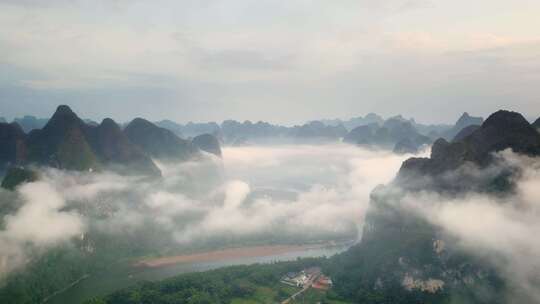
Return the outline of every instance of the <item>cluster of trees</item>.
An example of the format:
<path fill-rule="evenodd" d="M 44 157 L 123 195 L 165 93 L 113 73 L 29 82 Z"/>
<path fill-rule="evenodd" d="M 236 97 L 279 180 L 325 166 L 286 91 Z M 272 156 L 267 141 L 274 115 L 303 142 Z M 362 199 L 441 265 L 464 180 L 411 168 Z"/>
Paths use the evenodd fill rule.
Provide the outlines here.
<path fill-rule="evenodd" d="M 319 258 L 299 259 L 295 261 L 270 264 L 262 264 L 235 266 L 209 271 L 185 274 L 162 281 L 154 282 L 143 282 L 129 288 L 120 290 L 104 297 L 97 297 L 84 304 L 198 304 L 223 303 L 273 303 L 280 302 L 289 297 L 294 291 L 283 289 L 284 285 L 279 282 L 284 273 L 301 270 L 313 266 L 321 266 L 324 273 L 331 274 L 335 286 L 327 293 L 306 294 L 307 298 L 317 298 L 317 302 L 326 303 L 395 303 L 400 304 L 423 303 L 449 303 L 456 299 L 456 295 L 443 292 L 432 294 L 419 291 L 408 291 L 403 288 L 400 281 L 386 282 L 384 288 L 378 289 L 373 286 L 375 271 L 369 272 L 369 264 L 370 254 L 363 252 L 358 252 L 359 248 L 354 248 L 350 251 L 331 258 Z M 260 290 L 274 290 L 270 297 L 261 299 Z M 374 265 L 374 269 L 384 265 Z"/>
<path fill-rule="evenodd" d="M 0 303 L 19 304 L 29 304 L 40 303 L 51 296 L 69 286 L 74 282 L 86 276 L 105 271 L 110 272 L 119 267 L 129 267 L 128 263 L 131 257 L 147 255 L 153 253 L 154 246 L 161 246 L 161 238 L 155 237 L 161 232 L 153 230 L 150 226 L 145 229 L 138 230 L 130 234 L 123 233 L 121 237 L 94 230 L 88 233 L 81 239 L 75 239 L 71 242 L 55 246 L 44 250 L 36 248 L 28 251 L 27 261 L 24 266 L 9 274 L 7 278 L 0 281 Z M 15 209 L 19 206 L 11 206 L 10 209 Z M 3 224 L 0 217 L 0 229 Z M 3 209 L 0 203 L 0 212 Z"/>
<path fill-rule="evenodd" d="M 298 271 L 311 266 L 319 265 L 324 260 L 310 258 L 289 262 L 284 262 L 272 264 L 262 264 L 234 266 L 206 272 L 184 274 L 173 278 L 158 282 L 144 282 L 130 288 L 118 291 L 105 297 L 90 300 L 85 304 L 191 304 L 230 303 L 235 299 L 253 299 L 260 289 L 274 289 L 278 291 L 266 299 L 271 303 L 281 301 L 287 298 L 291 294 L 279 289 L 284 286 L 279 282 L 282 274 L 292 271 Z"/>
<path fill-rule="evenodd" d="M 82 277 L 94 267 L 81 251 L 75 250 L 69 246 L 63 246 L 49 250 L 46 254 L 31 262 L 26 266 L 24 270 L 11 275 L 2 285 L 0 291 L 0 303 L 15 303 L 26 304 L 41 303 L 45 299 L 60 290 Z"/>

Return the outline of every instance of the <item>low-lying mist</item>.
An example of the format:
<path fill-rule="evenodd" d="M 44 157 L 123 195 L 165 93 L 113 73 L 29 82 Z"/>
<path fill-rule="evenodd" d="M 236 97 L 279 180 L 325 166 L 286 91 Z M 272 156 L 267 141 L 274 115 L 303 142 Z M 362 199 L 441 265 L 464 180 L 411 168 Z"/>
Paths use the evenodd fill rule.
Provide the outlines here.
<path fill-rule="evenodd" d="M 21 186 L 14 192 L 0 190 L 0 206 L 5 214 L 0 221 L 0 278 L 21 267 L 51 248 L 68 244 L 91 253 L 98 252 L 104 245 L 130 248 L 122 253 L 132 256 L 165 255 L 188 251 L 257 244 L 305 243 L 359 239 L 372 190 L 380 184 L 389 184 L 394 178 L 402 162 L 412 155 L 400 155 L 341 144 L 327 145 L 278 145 L 227 147 L 223 149 L 223 160 L 208 154 L 202 159 L 178 163 L 156 161 L 164 176 L 159 179 L 119 175 L 111 172 L 90 173 L 42 169 L 40 181 Z M 540 243 L 536 237 L 540 232 L 540 160 L 505 151 L 498 154 L 496 164 L 484 169 L 468 168 L 467 173 L 476 182 L 493 177 L 494 173 L 509 167 L 519 173 L 513 178 L 514 190 L 509 193 L 483 193 L 473 192 L 457 195 L 441 194 L 428 188 L 412 192 L 402 191 L 396 183 L 386 189 L 397 193 L 400 208 L 405 208 L 441 230 L 459 249 L 490 263 L 528 300 L 540 301 Z"/>
<path fill-rule="evenodd" d="M 0 276 L 21 266 L 51 247 L 74 242 L 90 253 L 101 250 L 98 236 L 116 240 L 128 239 L 129 246 L 145 247 L 143 251 L 129 251 L 145 254 L 167 254 L 181 251 L 253 244 L 299 243 L 358 239 L 371 190 L 379 184 L 391 182 L 401 164 L 409 155 L 397 155 L 390 152 L 370 150 L 343 144 L 326 145 L 299 145 L 228 147 L 223 149 L 223 160 L 208 154 L 201 159 L 180 163 L 156 162 L 163 175 L 161 179 L 121 176 L 111 172 L 90 173 L 42 169 L 40 181 L 20 186 L 15 193 L 4 190 L 0 192 L 1 204 L 11 207 L 0 223 Z"/>
<path fill-rule="evenodd" d="M 496 154 L 496 163 L 490 167 L 482 169 L 468 168 L 474 171 L 475 181 L 483 177 L 491 178 L 494 171 L 510 168 L 516 173 L 512 181 L 515 186 L 512 191 L 501 193 L 487 193 L 471 192 L 458 195 L 447 195 L 427 189 L 419 192 L 403 192 L 399 189 L 391 188 L 385 191 L 396 191 L 391 195 L 400 197 L 395 202 L 402 208 L 414 213 L 441 230 L 446 239 L 452 240 L 452 244 L 461 250 L 491 264 L 506 281 L 511 292 L 505 302 L 510 303 L 519 303 L 540 302 L 540 242 L 538 238 L 540 231 L 540 159 L 516 154 L 509 150 Z"/>

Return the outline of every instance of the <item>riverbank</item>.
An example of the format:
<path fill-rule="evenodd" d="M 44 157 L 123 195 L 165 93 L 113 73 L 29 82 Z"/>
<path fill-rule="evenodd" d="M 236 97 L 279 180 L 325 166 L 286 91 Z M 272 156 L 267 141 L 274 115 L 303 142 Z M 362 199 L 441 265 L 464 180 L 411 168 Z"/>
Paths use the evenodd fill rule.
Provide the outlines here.
<path fill-rule="evenodd" d="M 255 246 L 223 249 L 198 253 L 172 256 L 147 259 L 141 260 L 133 264 L 138 267 L 148 267 L 152 268 L 168 266 L 183 263 L 206 262 L 216 262 L 239 258 L 248 258 L 263 257 L 284 254 L 328 247 L 328 244 L 317 244 L 313 245 L 275 245 Z"/>
<path fill-rule="evenodd" d="M 294 245 L 280 245 L 258 246 L 226 249 L 181 255 L 166 257 L 141 259 L 137 262 L 126 265 L 117 265 L 105 272 L 93 274 L 65 291 L 51 298 L 46 304 L 78 304 L 97 296 L 103 296 L 116 290 L 136 285 L 138 282 L 163 280 L 180 274 L 206 271 L 229 266 L 273 263 L 280 261 L 293 261 L 299 258 L 331 256 L 347 249 L 349 245 L 340 243 L 336 244 L 320 243 L 322 244 Z"/>

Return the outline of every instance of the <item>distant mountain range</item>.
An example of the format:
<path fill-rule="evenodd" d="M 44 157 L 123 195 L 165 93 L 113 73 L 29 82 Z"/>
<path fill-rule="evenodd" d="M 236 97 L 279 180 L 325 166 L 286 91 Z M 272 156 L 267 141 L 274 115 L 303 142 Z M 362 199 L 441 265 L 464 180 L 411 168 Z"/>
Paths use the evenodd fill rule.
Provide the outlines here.
<path fill-rule="evenodd" d="M 327 125 L 334 126 L 343 125 L 347 130 L 351 130 L 357 127 L 365 125 L 375 124 L 382 125 L 385 119 L 379 115 L 374 113 L 370 113 L 363 117 L 362 116 L 351 118 L 347 120 L 337 119 L 324 119 L 320 121 Z"/>
<path fill-rule="evenodd" d="M 331 125 L 327 125 L 319 121 L 314 121 L 298 126 L 288 127 L 276 125 L 261 121 L 254 123 L 250 121 L 239 122 L 234 120 L 226 120 L 220 125 L 214 122 L 206 123 L 195 123 L 191 122 L 185 125 L 175 123 L 168 120 L 155 123 L 162 127 L 184 136 L 193 137 L 203 134 L 213 134 L 226 144 L 233 145 L 274 141 L 304 142 L 327 141 L 336 141 L 343 137 L 348 131 L 341 125 L 335 126 Z"/>
<path fill-rule="evenodd" d="M 234 120 L 227 120 L 220 124 L 214 122 L 204 123 L 189 123 L 184 125 L 168 120 L 160 121 L 155 124 L 172 131 L 179 135 L 193 137 L 203 133 L 213 134 L 224 143 L 230 145 L 276 141 L 281 141 L 299 143 L 323 141 L 328 142 L 343 140 L 349 143 L 391 149 L 398 153 L 416 152 L 420 146 L 431 143 L 436 139 L 441 137 L 451 141 L 462 129 L 471 125 L 478 125 L 482 123 L 483 119 L 479 117 L 473 117 L 466 113 L 461 116 L 454 125 L 447 125 L 443 124 L 433 125 L 418 124 L 414 119 L 406 119 L 400 115 L 384 119 L 373 112 L 363 117 L 358 117 L 347 120 L 334 119 L 330 120 L 318 120 L 291 127 L 276 125 L 261 121 L 254 123 L 250 121 L 239 122 Z"/>
<path fill-rule="evenodd" d="M 194 142 L 180 138 L 172 132 L 141 118 L 134 119 L 123 131 L 116 122 L 109 118 L 104 119 L 100 124 L 82 121 L 68 106 L 61 105 L 42 128 L 33 128 L 27 135 L 17 122 L 7 123 L 0 123 L 0 167 L 5 168 L 12 166 L 38 165 L 73 170 L 94 170 L 109 169 L 117 171 L 123 174 L 139 174 L 159 176 L 160 172 L 152 159 L 186 160 L 197 157 L 203 150 L 221 156 L 219 142 L 211 135 L 207 135 L 205 140 L 198 140 Z M 34 127 L 43 120 L 27 118 L 22 123 L 32 122 Z"/>
<path fill-rule="evenodd" d="M 417 123 L 414 118 L 407 119 L 400 115 L 393 116 L 386 119 L 379 115 L 374 113 L 370 113 L 363 117 L 361 116 L 352 118 L 348 120 L 335 119 L 329 120 L 322 120 L 320 121 L 328 125 L 332 125 L 336 126 L 341 124 L 349 131 L 361 126 L 376 124 L 380 126 L 384 125 L 385 121 L 389 120 L 409 122 L 419 133 L 425 135 L 429 136 L 431 133 L 432 137 L 440 136 L 443 132 L 453 127 L 451 125 L 443 124 L 425 124 Z"/>
<path fill-rule="evenodd" d="M 184 160 L 194 157 L 201 151 L 221 155 L 220 143 L 232 145 L 239 144 L 281 141 L 294 143 L 329 142 L 343 141 L 351 144 L 389 149 L 397 153 L 413 153 L 423 146 L 431 144 L 438 138 L 443 138 L 447 142 L 460 141 L 477 131 L 484 120 L 465 113 L 452 125 L 425 125 L 416 123 L 414 119 L 406 119 L 399 115 L 385 119 L 374 113 L 344 121 L 339 119 L 314 121 L 301 125 L 288 127 L 262 122 L 253 123 L 249 121 L 242 122 L 227 120 L 220 124 L 212 122 L 206 123 L 190 123 L 183 125 L 167 120 L 154 123 L 139 117 L 122 127 L 108 117 L 100 123 L 89 120 L 82 120 L 67 106 L 60 106 L 50 119 L 37 118 L 32 116 L 17 117 L 12 123 L 0 122 L 0 165 L 5 168 L 11 165 L 37 164 L 76 170 L 99 170 L 106 167 L 125 173 L 145 173 L 153 175 L 159 175 L 158 169 L 150 158 Z M 540 128 L 540 120 L 531 125 Z M 436 150 L 443 142 L 437 141 Z"/>
<path fill-rule="evenodd" d="M 479 127 L 483 122 L 484 121 L 482 117 L 476 117 L 470 116 L 466 111 L 457 121 L 453 127 L 440 133 L 441 137 L 449 141 L 453 140 L 459 133 L 459 132 L 467 127 L 471 126 L 475 126 Z"/>
<path fill-rule="evenodd" d="M 355 117 L 348 120 L 334 119 L 327 119 L 312 121 L 304 124 L 291 127 L 277 125 L 261 121 L 254 123 L 250 121 L 241 122 L 233 120 L 227 120 L 219 124 L 215 122 L 199 123 L 190 122 L 186 124 L 180 124 L 170 120 L 164 120 L 153 123 L 157 126 L 172 132 L 178 137 L 188 139 L 204 134 L 210 134 L 218 138 L 220 142 L 231 145 L 278 141 L 300 143 L 337 141 L 343 138 L 349 143 L 365 145 L 374 145 L 390 149 L 400 153 L 417 151 L 420 146 L 430 143 L 440 137 L 450 141 L 463 129 L 471 125 L 480 125 L 484 119 L 480 117 L 472 117 L 466 112 L 459 118 L 455 125 L 437 124 L 429 125 L 417 123 L 414 119 L 407 119 L 400 115 L 395 116 L 385 119 L 374 113 L 370 113 L 363 117 Z M 14 119 L 26 134 L 32 130 L 44 128 L 48 119 L 26 116 Z M 84 119 L 86 125 L 95 126 L 100 125 L 92 120 Z M 122 129 L 127 127 L 130 123 L 121 125 Z"/>
<path fill-rule="evenodd" d="M 400 176 L 418 175 L 428 175 L 433 177 L 458 168 L 467 162 L 473 163 L 483 168 L 492 162 L 492 152 L 496 152 L 511 148 L 514 152 L 531 156 L 540 156 L 540 134 L 520 113 L 505 111 L 498 111 L 490 116 L 482 125 L 472 129 L 466 129 L 468 134 L 463 134 L 456 140 L 449 142 L 442 138 L 437 140 L 432 147 L 431 158 L 414 158 L 405 162 L 400 172 Z"/>
<path fill-rule="evenodd" d="M 451 140 L 464 129 L 482 124 L 483 119 L 479 117 L 471 117 L 468 113 L 464 113 L 457 121 L 454 126 L 447 126 L 439 125 L 435 127 L 428 127 L 426 126 L 420 127 L 424 132 L 419 131 L 419 125 L 412 120 L 407 120 L 400 116 L 392 117 L 380 123 L 372 123 L 365 125 L 361 125 L 353 129 L 345 136 L 344 141 L 350 143 L 359 145 L 384 147 L 392 149 L 397 153 L 416 153 L 423 145 L 430 144 L 437 138 L 443 138 Z"/>
<path fill-rule="evenodd" d="M 381 125 L 374 123 L 357 127 L 350 132 L 345 136 L 344 141 L 350 143 L 359 145 L 370 146 L 387 147 L 399 153 L 416 152 L 422 145 L 431 143 L 431 139 L 424 135 L 420 134 L 411 122 L 400 118 L 395 117 L 387 120 Z"/>
<path fill-rule="evenodd" d="M 25 133 L 18 123 L 0 123 L 0 164 L 9 171 L 1 186 L 10 190 L 22 181 L 32 181 L 39 177 L 27 169 L 33 165 L 75 170 L 95 170 L 110 169 L 125 174 L 141 174 L 158 177 L 161 173 L 152 159 L 183 161 L 196 158 L 204 151 L 220 156 L 222 152 L 216 130 L 222 139 L 235 141 L 272 137 L 276 134 L 286 137 L 341 139 L 354 144 L 392 147 L 398 153 L 432 141 L 435 132 L 441 136 L 433 142 L 430 158 L 410 158 L 403 163 L 395 179 L 390 184 L 377 186 L 373 191 L 363 226 L 361 241 L 342 254 L 318 261 L 333 281 L 332 298 L 344 303 L 470 303 L 501 304 L 510 303 L 505 296 L 512 287 L 487 258 L 480 258 L 464 251 L 454 238 L 403 204 L 403 198 L 426 192 L 437 197 L 458 198 L 473 194 L 486 194 L 501 198 L 512 194 L 516 187 L 515 182 L 521 173 L 518 168 L 508 168 L 499 164 L 494 153 L 509 149 L 517 153 L 531 157 L 540 157 L 540 119 L 531 124 L 519 113 L 502 110 L 492 114 L 484 121 L 464 113 L 454 125 L 426 135 L 411 121 L 398 116 L 379 121 L 364 120 L 368 124 L 355 126 L 350 132 L 341 124 L 334 125 L 318 121 L 290 128 L 261 123 L 227 121 L 221 125 L 205 124 L 206 128 L 214 128 L 214 134 L 197 135 L 192 139 L 183 139 L 172 131 L 141 118 L 134 119 L 123 129 L 111 119 L 104 119 L 100 124 L 84 122 L 67 106 L 60 106 L 43 127 Z M 121 291 L 116 293 L 112 303 L 140 302 L 138 297 L 131 297 L 129 292 Z M 145 302 L 155 303 L 160 293 L 172 290 L 167 287 L 145 295 Z M 190 293 L 198 290 L 211 293 L 206 283 L 199 286 L 190 286 Z M 515 303 L 537 303 L 518 293 Z M 59 273 L 85 271 L 69 266 Z M 12 294 L 8 286 L 6 297 L 20 298 L 19 294 Z M 191 124 L 192 129 L 211 131 Z M 47 260 L 45 264 L 50 272 L 52 263 Z M 480 170 L 486 170 L 487 174 L 479 176 Z M 175 296 L 166 299 L 189 299 Z M 94 303 L 110 303 L 96 299 Z M 211 278 L 212 273 L 200 274 Z M 477 214 L 478 220 L 482 220 L 482 214 Z"/>

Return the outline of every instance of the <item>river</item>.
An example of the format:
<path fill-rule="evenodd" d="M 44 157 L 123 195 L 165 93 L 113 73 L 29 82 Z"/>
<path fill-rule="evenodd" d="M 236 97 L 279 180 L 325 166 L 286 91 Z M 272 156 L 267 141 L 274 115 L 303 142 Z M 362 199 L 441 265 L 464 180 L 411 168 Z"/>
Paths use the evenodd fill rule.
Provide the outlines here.
<path fill-rule="evenodd" d="M 288 261 L 293 260 L 299 257 L 316 257 L 331 256 L 341 252 L 347 249 L 348 245 L 340 245 L 315 248 L 307 248 L 300 250 L 270 255 L 236 258 L 228 258 L 217 261 L 198 262 L 188 263 L 181 263 L 164 267 L 120 267 L 105 273 L 92 275 L 66 290 L 49 299 L 46 304 L 79 304 L 93 297 L 105 295 L 119 289 L 131 286 L 142 281 L 154 281 L 169 278 L 184 273 L 203 271 L 234 265 L 244 265 L 258 263 L 269 263 L 279 261 Z"/>

